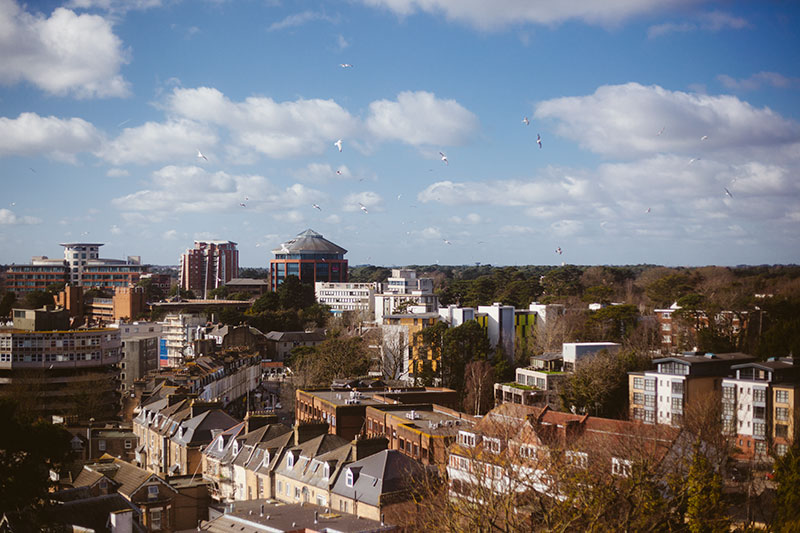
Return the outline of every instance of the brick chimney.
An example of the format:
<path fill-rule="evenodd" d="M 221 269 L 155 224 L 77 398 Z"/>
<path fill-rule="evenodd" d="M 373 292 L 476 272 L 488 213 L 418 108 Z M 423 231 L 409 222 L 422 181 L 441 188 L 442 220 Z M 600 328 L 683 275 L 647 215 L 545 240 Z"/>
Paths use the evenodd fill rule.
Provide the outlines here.
<path fill-rule="evenodd" d="M 277 423 L 279 422 L 278 416 L 274 413 L 260 412 L 248 412 L 245 417 L 245 433 L 248 433 L 264 426 L 268 424 Z"/>
<path fill-rule="evenodd" d="M 356 461 L 384 450 L 388 448 L 388 439 L 385 437 L 376 437 L 374 438 L 357 438 L 351 442 L 351 448 L 350 461 Z"/>
<path fill-rule="evenodd" d="M 294 445 L 298 445 L 320 435 L 322 435 L 328 432 L 328 424 L 324 422 L 318 423 L 296 423 L 294 429 Z"/>
<path fill-rule="evenodd" d="M 191 403 L 191 417 L 197 416 L 207 411 L 214 409 L 222 409 L 223 407 L 222 402 L 207 401 L 203 401 L 195 399 Z"/>

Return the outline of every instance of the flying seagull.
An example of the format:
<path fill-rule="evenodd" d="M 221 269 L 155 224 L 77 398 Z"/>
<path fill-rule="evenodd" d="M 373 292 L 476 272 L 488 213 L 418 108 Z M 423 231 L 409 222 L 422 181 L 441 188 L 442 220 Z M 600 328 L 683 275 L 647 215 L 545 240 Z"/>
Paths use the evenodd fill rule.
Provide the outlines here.
<path fill-rule="evenodd" d="M 441 160 L 447 165 L 449 164 L 448 161 L 447 157 L 444 153 L 440 151 L 439 154 L 441 156 Z"/>
<path fill-rule="evenodd" d="M 562 253 L 562 249 L 559 247 L 557 247 L 556 252 L 557 254 L 561 255 Z"/>
<path fill-rule="evenodd" d="M 368 212 L 367 208 L 363 204 L 359 203 L 360 209 L 366 214 L 368 214 Z"/>
<path fill-rule="evenodd" d="M 13 207 L 16 205 L 16 202 L 11 202 L 10 206 Z"/>
<path fill-rule="evenodd" d="M 342 174 L 341 170 L 336 170 L 336 174 L 339 175 L 341 175 Z"/>
<path fill-rule="evenodd" d="M 321 211 L 321 208 L 318 204 L 314 203 L 313 205 L 312 203 L 312 207 L 316 209 Z"/>
<path fill-rule="evenodd" d="M 338 149 L 339 152 L 342 152 L 342 139 L 338 139 L 334 144 Z"/>
<path fill-rule="evenodd" d="M 726 188 L 724 186 L 724 190 L 727 196 L 730 196 L 728 197 L 733 198 L 733 196 L 731 192 Z"/>
<path fill-rule="evenodd" d="M 449 240 L 445 239 L 443 239 L 443 242 L 448 245 L 452 245 L 452 244 Z"/>
<path fill-rule="evenodd" d="M 704 135 L 699 139 L 702 141 L 706 140 L 708 139 L 708 135 Z"/>
<path fill-rule="evenodd" d="M 202 153 L 202 152 L 198 150 L 197 153 L 197 158 L 199 159 L 203 159 L 207 161 L 208 161 L 207 157 L 203 154 Z"/>
<path fill-rule="evenodd" d="M 690 165 L 694 163 L 695 161 L 700 160 L 699 156 L 698 158 L 694 158 L 690 159 L 690 162 L 689 160 L 688 165 Z"/>
<path fill-rule="evenodd" d="M 527 116 L 525 116 L 522 121 L 526 126 L 530 124 L 530 122 Z"/>
<path fill-rule="evenodd" d="M 657 136 L 661 136 L 665 129 L 665 126 L 664 126 L 658 131 Z"/>
<path fill-rule="evenodd" d="M 542 148 L 542 142 L 541 138 L 539 134 L 537 134 L 537 141 L 536 141 L 540 149 Z"/>
<path fill-rule="evenodd" d="M 244 203 L 240 203 L 239 205 L 244 208 L 246 207 L 246 204 Z"/>
<path fill-rule="evenodd" d="M 343 63 L 339 65 L 341 66 L 339 67 L 344 68 L 351 68 L 354 66 L 351 64 L 347 63 Z"/>
<path fill-rule="evenodd" d="M 651 212 L 651 208 L 649 207 L 646 209 L 646 213 L 650 213 Z"/>

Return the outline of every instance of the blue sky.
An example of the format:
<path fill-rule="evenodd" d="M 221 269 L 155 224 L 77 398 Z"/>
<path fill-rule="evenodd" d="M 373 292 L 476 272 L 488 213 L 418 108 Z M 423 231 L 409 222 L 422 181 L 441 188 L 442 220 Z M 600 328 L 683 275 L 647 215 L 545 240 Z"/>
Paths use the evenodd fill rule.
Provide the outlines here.
<path fill-rule="evenodd" d="M 623 0 L 556 2 L 545 0 L 351 0 L 346 2 L 242 0 L 72 0 L 64 2 L 0 0 L 0 263 L 27 262 L 34 255 L 60 256 L 60 241 L 105 242 L 103 257 L 141 256 L 146 263 L 173 265 L 196 238 L 238 241 L 242 266 L 266 266 L 274 247 L 309 227 L 347 249 L 351 264 L 608 264 L 651 263 L 682 265 L 800 262 L 800 6 L 795 2 L 710 2 L 686 0 Z"/>

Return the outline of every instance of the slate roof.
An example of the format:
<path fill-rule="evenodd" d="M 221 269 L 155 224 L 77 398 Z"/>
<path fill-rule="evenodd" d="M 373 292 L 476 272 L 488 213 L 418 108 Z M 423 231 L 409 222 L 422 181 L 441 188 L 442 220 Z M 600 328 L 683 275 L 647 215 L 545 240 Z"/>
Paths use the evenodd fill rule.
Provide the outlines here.
<path fill-rule="evenodd" d="M 424 471 L 422 466 L 413 459 L 396 450 L 385 450 L 349 464 L 341 470 L 330 492 L 349 498 L 355 494 L 359 502 L 375 506 L 379 506 L 382 495 L 405 491 L 411 488 Z M 349 488 L 346 483 L 346 475 L 348 470 L 353 470 L 356 474 L 353 486 Z"/>
<path fill-rule="evenodd" d="M 347 250 L 327 240 L 320 234 L 308 228 L 294 238 L 282 244 L 277 248 L 272 250 L 273 254 L 346 254 Z"/>
<path fill-rule="evenodd" d="M 275 424 L 267 424 L 237 438 L 240 442 L 241 450 L 234 460 L 234 464 L 241 467 L 246 467 L 249 463 L 252 455 L 255 453 L 256 447 L 259 443 L 267 442 L 283 434 L 291 433 L 293 429 L 283 424 L 277 423 Z"/>
<path fill-rule="evenodd" d="M 209 443 L 212 439 L 212 430 L 226 430 L 240 423 L 240 422 L 223 411 L 216 409 L 211 409 L 185 421 L 181 425 L 184 430 L 182 436 L 174 436 L 172 440 L 181 445 L 197 445 Z"/>
<path fill-rule="evenodd" d="M 318 331 L 312 331 L 310 332 L 302 331 L 284 332 L 276 331 L 272 331 L 266 334 L 266 339 L 278 342 L 323 342 L 326 338 L 325 333 Z"/>
<path fill-rule="evenodd" d="M 135 506 L 118 493 L 67 501 L 56 505 L 48 510 L 48 517 L 55 523 L 72 526 L 78 526 L 96 531 L 108 531 L 109 514 L 116 511 L 132 509 L 134 513 L 139 514 Z M 133 533 L 145 532 L 147 530 L 134 520 Z"/>

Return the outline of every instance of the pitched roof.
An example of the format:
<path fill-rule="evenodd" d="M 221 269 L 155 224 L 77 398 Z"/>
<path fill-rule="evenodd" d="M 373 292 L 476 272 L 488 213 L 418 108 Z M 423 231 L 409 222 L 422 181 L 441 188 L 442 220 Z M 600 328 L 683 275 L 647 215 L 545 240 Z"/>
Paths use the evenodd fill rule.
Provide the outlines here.
<path fill-rule="evenodd" d="M 294 331 L 288 332 L 272 331 L 266 334 L 266 338 L 273 341 L 280 342 L 323 342 L 326 338 L 325 333 L 318 331 Z"/>
<path fill-rule="evenodd" d="M 218 409 L 211 409 L 200 414 L 182 423 L 183 433 L 181 436 L 174 436 L 172 440 L 181 445 L 196 445 L 209 443 L 212 439 L 212 430 L 226 430 L 240 423 L 240 422 L 223 411 Z"/>
<path fill-rule="evenodd" d="M 359 502 L 377 506 L 381 503 L 381 495 L 405 491 L 411 488 L 423 471 L 423 467 L 413 459 L 396 450 L 384 450 L 375 454 L 349 464 L 341 471 L 331 490 L 332 492 L 349 498 L 355 495 Z M 348 487 L 346 474 L 349 469 L 357 473 L 352 487 Z"/>

